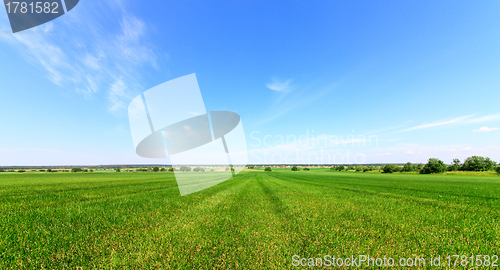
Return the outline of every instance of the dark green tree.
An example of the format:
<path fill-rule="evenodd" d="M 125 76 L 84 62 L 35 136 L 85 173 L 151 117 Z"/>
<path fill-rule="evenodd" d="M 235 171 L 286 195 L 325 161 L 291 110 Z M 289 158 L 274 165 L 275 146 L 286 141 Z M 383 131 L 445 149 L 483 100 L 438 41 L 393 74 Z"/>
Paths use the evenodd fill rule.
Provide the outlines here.
<path fill-rule="evenodd" d="M 271 167 L 265 167 L 265 170 L 263 171 L 272 171 Z"/>
<path fill-rule="evenodd" d="M 462 166 L 462 170 L 467 171 L 484 171 L 493 170 L 496 166 L 496 162 L 492 161 L 490 158 L 486 157 L 486 158 L 479 156 L 474 156 L 467 158 Z"/>
<path fill-rule="evenodd" d="M 403 167 L 401 171 L 404 172 L 413 172 L 414 170 L 413 165 L 409 162 L 407 162 Z"/>
<path fill-rule="evenodd" d="M 447 166 L 444 163 L 444 162 L 436 158 L 430 158 L 428 161 L 428 163 L 424 165 L 423 169 L 419 172 L 422 174 L 438 173 L 442 173 L 446 171 L 447 170 Z"/>
<path fill-rule="evenodd" d="M 294 171 L 299 171 L 299 168 L 297 166 L 293 166 L 291 170 Z"/>
<path fill-rule="evenodd" d="M 155 166 L 154 168 L 153 166 L 153 172 L 158 172 L 159 171 L 159 167 Z"/>
<path fill-rule="evenodd" d="M 387 164 L 382 168 L 382 172 L 385 173 L 393 173 L 398 171 L 399 167 L 398 165 L 394 164 Z"/>

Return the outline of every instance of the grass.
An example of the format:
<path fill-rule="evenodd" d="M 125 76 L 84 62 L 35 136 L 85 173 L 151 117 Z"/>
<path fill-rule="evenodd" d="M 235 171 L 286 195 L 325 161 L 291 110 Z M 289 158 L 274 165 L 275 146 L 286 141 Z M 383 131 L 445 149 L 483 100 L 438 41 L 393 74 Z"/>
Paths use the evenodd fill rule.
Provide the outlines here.
<path fill-rule="evenodd" d="M 173 173 L 10 173 L 0 174 L 0 269 L 74 269 L 79 266 L 85 269 L 214 269 L 275 269 L 292 268 L 292 256 L 296 254 L 301 257 L 346 256 L 365 254 L 374 257 L 421 257 L 482 254 L 500 254 L 500 177 L 456 175 L 380 174 L 369 173 L 331 172 L 327 169 L 294 172 L 287 170 L 274 170 L 270 172 L 246 170 L 235 177 L 209 189 L 180 197 Z"/>

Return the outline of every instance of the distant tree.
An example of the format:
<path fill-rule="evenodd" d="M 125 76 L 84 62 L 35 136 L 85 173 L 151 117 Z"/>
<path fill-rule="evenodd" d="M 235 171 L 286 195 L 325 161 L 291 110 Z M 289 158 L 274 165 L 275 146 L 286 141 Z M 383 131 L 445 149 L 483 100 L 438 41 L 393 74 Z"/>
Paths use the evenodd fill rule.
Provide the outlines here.
<path fill-rule="evenodd" d="M 398 165 L 394 164 L 387 164 L 382 168 L 382 172 L 385 173 L 393 173 L 398 171 L 399 167 Z"/>
<path fill-rule="evenodd" d="M 305 167 L 304 166 L 303 171 L 309 171 L 311 169 L 307 167 Z"/>
<path fill-rule="evenodd" d="M 0 169 L 0 172 L 6 172 L 2 169 Z"/>
<path fill-rule="evenodd" d="M 45 172 L 47 170 L 43 169 L 40 169 L 39 172 Z"/>
<path fill-rule="evenodd" d="M 500 173 L 500 166 L 499 166 L 495 168 L 495 170 L 499 175 Z"/>
<path fill-rule="evenodd" d="M 356 166 L 355 169 L 356 172 L 362 172 L 364 169 L 364 167 L 362 166 Z"/>
<path fill-rule="evenodd" d="M 16 172 L 23 173 L 26 171 L 24 169 L 21 169 Z"/>
<path fill-rule="evenodd" d="M 92 169 L 90 169 L 89 172 L 93 173 L 95 171 Z"/>
<path fill-rule="evenodd" d="M 490 158 L 486 157 L 486 158 L 479 156 L 474 156 L 467 158 L 462 166 L 462 170 L 467 171 L 484 171 L 493 170 L 496 166 L 496 162 L 492 161 Z"/>
<path fill-rule="evenodd" d="M 272 171 L 271 167 L 268 166 L 267 168 L 266 166 L 264 171 Z"/>
<path fill-rule="evenodd" d="M 252 166 L 248 166 L 247 168 L 250 169 L 254 169 L 256 167 Z"/>
<path fill-rule="evenodd" d="M 447 165 L 447 170 L 450 171 L 456 171 L 461 170 L 462 165 L 460 164 L 460 160 L 458 159 L 453 159 L 453 161 L 452 165 L 448 166 Z"/>
<path fill-rule="evenodd" d="M 347 170 L 355 170 L 355 167 L 351 166 L 349 166 Z"/>
<path fill-rule="evenodd" d="M 198 172 L 203 172 L 206 170 L 204 168 L 200 167 L 195 167 L 193 170 L 193 171 Z"/>
<path fill-rule="evenodd" d="M 409 162 L 407 162 L 403 167 L 401 171 L 404 172 L 410 172 L 414 171 L 413 165 Z"/>
<path fill-rule="evenodd" d="M 293 166 L 291 170 L 294 171 L 299 171 L 299 168 L 297 166 Z"/>
<path fill-rule="evenodd" d="M 82 172 L 88 172 L 88 169 L 83 169 Z"/>
<path fill-rule="evenodd" d="M 420 163 L 416 163 L 418 164 L 413 164 L 413 171 L 419 172 L 423 169 L 424 165 Z"/>
<path fill-rule="evenodd" d="M 180 167 L 180 171 L 185 172 L 190 172 L 191 171 L 191 167 L 189 167 L 184 165 Z"/>
<path fill-rule="evenodd" d="M 71 172 L 81 172 L 82 170 L 82 169 L 78 167 L 75 167 L 71 169 Z"/>
<path fill-rule="evenodd" d="M 170 172 L 174 172 L 174 168 L 172 167 L 171 167 L 167 170 Z"/>
<path fill-rule="evenodd" d="M 52 169 L 49 168 L 48 170 L 47 168 L 47 172 L 52 172 Z"/>
<path fill-rule="evenodd" d="M 210 169 L 211 172 L 216 171 L 214 169 Z"/>
<path fill-rule="evenodd" d="M 231 168 L 227 167 L 226 166 L 225 171 L 229 171 L 230 169 Z"/>
<path fill-rule="evenodd" d="M 342 165 L 338 166 L 335 168 L 337 171 L 344 171 L 345 169 L 346 168 Z"/>
<path fill-rule="evenodd" d="M 422 174 L 439 173 L 445 172 L 447 170 L 447 166 L 444 163 L 444 162 L 436 158 L 430 158 L 428 161 L 428 163 L 424 165 L 423 169 L 419 172 Z"/>
<path fill-rule="evenodd" d="M 163 167 L 159 170 L 162 172 L 165 172 L 166 170 L 167 169 Z"/>
<path fill-rule="evenodd" d="M 156 167 L 153 167 L 152 171 L 153 169 L 153 172 L 158 172 L 159 171 L 159 167 L 158 166 L 154 166 Z"/>
<path fill-rule="evenodd" d="M 51 170 L 52 173 L 54 173 L 58 172 L 58 170 Z"/>
<path fill-rule="evenodd" d="M 121 172 L 121 169 L 120 168 L 116 168 L 116 172 L 119 172 L 117 173 Z"/>

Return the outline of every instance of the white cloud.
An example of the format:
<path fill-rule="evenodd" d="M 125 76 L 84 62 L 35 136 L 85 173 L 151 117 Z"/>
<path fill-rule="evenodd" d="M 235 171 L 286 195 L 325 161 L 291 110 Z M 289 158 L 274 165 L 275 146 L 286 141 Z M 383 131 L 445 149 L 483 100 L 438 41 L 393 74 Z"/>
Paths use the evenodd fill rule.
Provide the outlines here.
<path fill-rule="evenodd" d="M 290 85 L 292 81 L 293 80 L 289 79 L 285 81 L 280 81 L 276 79 L 272 79 L 272 81 L 271 83 L 267 83 L 266 86 L 270 89 L 274 91 L 283 92 L 287 92 L 291 90 L 290 87 Z"/>
<path fill-rule="evenodd" d="M 486 126 L 484 127 L 482 127 L 476 130 L 473 130 L 473 132 L 489 132 L 499 130 L 499 128 L 490 128 Z"/>
<path fill-rule="evenodd" d="M 415 152 L 413 151 L 407 151 L 408 154 L 415 154 Z"/>
<path fill-rule="evenodd" d="M 461 150 L 471 150 L 474 148 L 470 147 L 466 147 Z"/>

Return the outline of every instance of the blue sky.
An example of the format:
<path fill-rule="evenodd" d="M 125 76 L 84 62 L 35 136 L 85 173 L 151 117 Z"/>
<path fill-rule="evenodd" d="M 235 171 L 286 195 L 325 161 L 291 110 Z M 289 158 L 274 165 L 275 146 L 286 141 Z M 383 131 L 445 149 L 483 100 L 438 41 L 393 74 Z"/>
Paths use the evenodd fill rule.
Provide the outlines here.
<path fill-rule="evenodd" d="M 500 161 L 500 27 L 500 3 L 496 1 L 238 1 L 130 1 L 124 0 L 94 1 L 82 0 L 73 10 L 52 22 L 12 35 L 5 9 L 0 9 L 0 111 L 2 118 L 0 140 L 0 165 L 47 165 L 161 163 L 166 161 L 141 158 L 135 154 L 128 123 L 127 106 L 131 100 L 142 92 L 166 81 L 192 73 L 196 74 L 207 110 L 226 110 L 240 113 L 245 131 L 251 163 L 343 163 L 424 162 L 432 156 L 450 163 L 453 158 L 481 155 Z"/>

